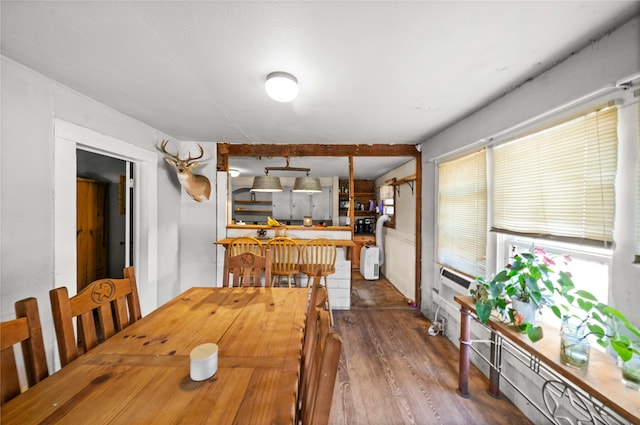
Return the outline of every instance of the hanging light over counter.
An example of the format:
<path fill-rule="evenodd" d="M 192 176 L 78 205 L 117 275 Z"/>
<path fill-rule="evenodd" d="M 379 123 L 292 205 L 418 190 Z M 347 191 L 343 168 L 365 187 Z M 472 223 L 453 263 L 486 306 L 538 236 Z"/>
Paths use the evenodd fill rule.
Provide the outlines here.
<path fill-rule="evenodd" d="M 307 177 L 299 177 L 295 179 L 294 185 L 293 192 L 318 193 L 322 191 L 320 182 L 317 177 L 308 177 L 309 172 L 307 172 Z"/>
<path fill-rule="evenodd" d="M 293 192 L 318 193 L 322 191 L 319 178 L 315 177 L 309 177 L 310 168 L 293 167 L 289 166 L 289 159 L 287 156 L 286 161 L 286 166 L 282 167 L 265 167 L 265 176 L 255 176 L 251 190 L 253 192 L 279 192 L 283 190 L 279 177 L 268 176 L 269 171 L 283 171 L 306 172 L 306 176 L 296 178 L 294 184 Z"/>
<path fill-rule="evenodd" d="M 258 176 L 254 177 L 254 180 L 252 185 L 251 192 L 281 192 L 283 189 L 279 178 L 277 177 L 269 176 L 267 171 L 264 176 Z"/>

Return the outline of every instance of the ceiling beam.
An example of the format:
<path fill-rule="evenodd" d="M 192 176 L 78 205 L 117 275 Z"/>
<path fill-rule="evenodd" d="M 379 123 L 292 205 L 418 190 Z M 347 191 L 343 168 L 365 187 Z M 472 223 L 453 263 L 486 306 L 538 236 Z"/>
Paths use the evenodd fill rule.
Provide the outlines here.
<path fill-rule="evenodd" d="M 420 153 L 414 145 L 400 144 L 391 145 L 387 144 L 371 145 L 335 145 L 313 144 L 294 144 L 290 145 L 280 144 L 239 144 L 217 143 L 218 156 L 242 156 L 265 157 L 275 157 L 336 156 L 344 157 L 353 156 L 373 156 L 377 157 L 382 156 L 402 156 L 419 157 Z"/>

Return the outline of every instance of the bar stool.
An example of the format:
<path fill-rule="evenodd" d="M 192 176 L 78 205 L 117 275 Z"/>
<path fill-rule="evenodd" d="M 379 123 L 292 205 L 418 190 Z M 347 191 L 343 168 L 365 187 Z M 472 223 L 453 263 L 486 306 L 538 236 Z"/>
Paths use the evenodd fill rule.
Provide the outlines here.
<path fill-rule="evenodd" d="M 303 245 L 301 255 L 301 272 L 307 275 L 308 278 L 307 287 L 311 281 L 311 277 L 319 271 L 324 279 L 324 285 L 327 290 L 327 305 L 329 312 L 331 326 L 334 323 L 331 306 L 327 280 L 327 276 L 335 273 L 335 265 L 337 248 L 335 244 L 330 240 L 326 238 L 316 238 L 308 241 Z"/>
<path fill-rule="evenodd" d="M 292 239 L 285 237 L 277 237 L 268 241 L 267 246 L 272 252 L 272 261 L 271 272 L 273 281 L 272 286 L 280 285 L 281 277 L 286 276 L 288 287 L 291 287 L 291 280 L 293 276 L 294 286 L 298 286 L 296 280 L 296 276 L 300 271 L 300 252 L 298 246 Z"/>

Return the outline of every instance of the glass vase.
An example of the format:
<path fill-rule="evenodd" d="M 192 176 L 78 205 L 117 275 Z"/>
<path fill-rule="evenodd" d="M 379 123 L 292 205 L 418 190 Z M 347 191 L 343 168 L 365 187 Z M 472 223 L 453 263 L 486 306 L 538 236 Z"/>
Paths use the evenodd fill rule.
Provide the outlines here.
<path fill-rule="evenodd" d="M 624 384 L 628 387 L 636 390 L 640 390 L 640 355 L 636 354 L 633 354 L 632 358 L 626 362 L 623 363 L 622 368 L 622 380 Z"/>
<path fill-rule="evenodd" d="M 573 318 L 564 318 L 562 322 L 561 333 L 560 362 L 571 367 L 579 369 L 586 369 L 588 366 L 590 350 L 590 344 L 587 338 L 588 328 L 579 319 Z"/>

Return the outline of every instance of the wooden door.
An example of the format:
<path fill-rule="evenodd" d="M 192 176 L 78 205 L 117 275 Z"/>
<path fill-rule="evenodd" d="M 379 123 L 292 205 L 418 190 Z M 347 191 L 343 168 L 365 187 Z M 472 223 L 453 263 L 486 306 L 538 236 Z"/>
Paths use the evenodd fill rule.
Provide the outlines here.
<path fill-rule="evenodd" d="M 77 178 L 77 288 L 78 292 L 88 284 L 95 280 L 106 277 L 107 271 L 107 207 L 108 183 L 82 178 Z"/>

